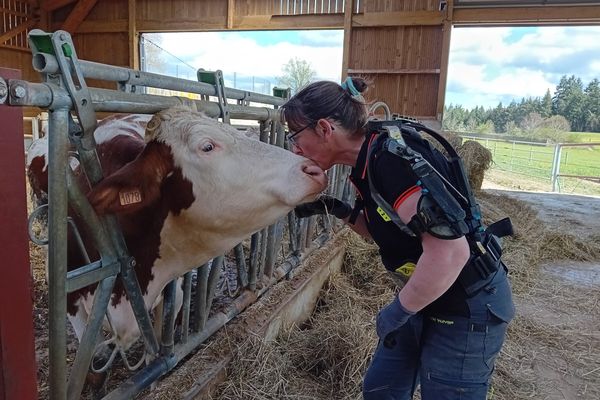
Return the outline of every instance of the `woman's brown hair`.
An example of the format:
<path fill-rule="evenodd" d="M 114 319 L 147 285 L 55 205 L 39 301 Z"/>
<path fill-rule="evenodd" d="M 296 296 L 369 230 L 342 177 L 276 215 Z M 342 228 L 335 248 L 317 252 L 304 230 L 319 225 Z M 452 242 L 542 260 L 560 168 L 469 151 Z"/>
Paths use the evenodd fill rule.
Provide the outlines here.
<path fill-rule="evenodd" d="M 286 102 L 282 107 L 283 116 L 291 131 L 300 129 L 323 118 L 332 118 L 353 135 L 363 135 L 362 129 L 367 122 L 368 112 L 362 96 L 354 96 L 346 89 L 334 82 L 328 81 L 317 81 L 306 86 Z M 368 86 L 366 80 L 354 76 L 351 81 L 358 92 L 363 93 Z"/>

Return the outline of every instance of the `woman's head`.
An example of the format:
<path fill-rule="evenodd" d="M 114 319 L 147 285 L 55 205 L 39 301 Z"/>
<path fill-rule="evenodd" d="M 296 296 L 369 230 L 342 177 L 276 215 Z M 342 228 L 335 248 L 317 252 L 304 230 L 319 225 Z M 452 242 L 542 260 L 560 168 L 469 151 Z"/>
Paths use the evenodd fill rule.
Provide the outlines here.
<path fill-rule="evenodd" d="M 351 134 L 362 135 L 362 129 L 367 121 L 367 109 L 361 96 L 355 96 L 351 93 L 351 89 L 330 81 L 316 81 L 305 87 L 290 99 L 282 107 L 284 118 L 288 125 L 290 132 L 294 132 L 321 119 L 329 119 L 335 121 Z M 364 92 L 368 86 L 363 78 L 352 77 L 351 82 L 355 89 L 360 93 Z"/>
<path fill-rule="evenodd" d="M 364 125 L 366 125 L 368 114 L 364 100 L 360 94 L 367 88 L 367 84 L 362 78 L 351 78 L 342 86 L 334 82 L 326 81 L 320 81 L 309 84 L 282 106 L 282 112 L 290 132 L 288 137 L 293 151 L 310 158 L 325 169 L 336 163 L 348 163 L 348 160 L 340 159 L 340 152 L 346 152 L 347 142 L 362 142 Z"/>

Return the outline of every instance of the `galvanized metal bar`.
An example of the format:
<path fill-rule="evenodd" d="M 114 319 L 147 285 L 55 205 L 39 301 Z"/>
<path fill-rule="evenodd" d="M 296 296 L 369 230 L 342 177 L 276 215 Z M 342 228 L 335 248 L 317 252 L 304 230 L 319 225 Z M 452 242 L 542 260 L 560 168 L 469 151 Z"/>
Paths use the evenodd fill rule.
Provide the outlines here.
<path fill-rule="evenodd" d="M 307 218 L 301 218 L 303 219 L 298 219 L 298 232 L 299 230 L 298 239 L 298 250 L 302 252 L 304 251 L 307 246 L 306 247 L 307 233 L 307 229 L 308 223 Z"/>
<path fill-rule="evenodd" d="M 105 279 L 100 282 L 95 293 L 93 306 L 87 321 L 85 330 L 79 345 L 69 378 L 67 392 L 67 400 L 76 400 L 80 398 L 88 371 L 101 330 L 103 321 L 107 310 L 116 278 L 116 276 L 112 276 Z"/>
<path fill-rule="evenodd" d="M 94 111 L 108 112 L 141 113 L 151 114 L 170 107 L 184 105 L 195 108 L 214 118 L 219 117 L 221 112 L 218 103 L 200 100 L 194 100 L 183 97 L 170 97 L 157 95 L 129 93 L 105 89 L 89 88 Z M 11 89 L 10 105 L 31 106 L 45 108 L 60 106 L 72 106 L 72 102 L 66 90 L 47 83 L 36 83 L 20 80 L 12 80 L 8 83 Z M 266 107 L 257 107 L 229 104 L 231 118 L 240 119 L 259 120 L 280 119 L 280 111 Z M 19 95 L 13 97 L 13 92 Z M 21 89 L 15 91 L 16 86 Z"/>
<path fill-rule="evenodd" d="M 312 216 L 308 218 L 307 217 L 306 230 L 306 238 L 305 247 L 309 247 L 314 237 L 316 221 L 316 216 Z"/>
<path fill-rule="evenodd" d="M 173 368 L 179 360 L 172 356 L 170 357 L 160 357 L 155 359 L 146 367 L 131 378 L 124 382 L 116 389 L 103 398 L 102 400 L 116 400 L 131 399 L 144 389 L 148 387 L 160 377 Z"/>
<path fill-rule="evenodd" d="M 98 260 L 78 268 L 67 273 L 67 292 L 70 293 L 100 281 L 110 276 L 116 276 L 120 270 L 120 263 L 116 262 L 104 265 L 102 261 Z"/>
<path fill-rule="evenodd" d="M 84 78 L 118 82 L 123 85 L 151 87 L 177 91 L 193 93 L 210 96 L 217 96 L 217 91 L 214 85 L 142 71 L 83 60 L 78 60 Z M 281 105 L 286 101 L 278 97 L 232 88 L 224 88 L 225 96 L 229 99 L 244 100 L 257 103 L 273 105 Z M 58 63 L 54 55 L 39 53 L 33 57 L 33 66 L 35 70 L 42 73 L 50 74 L 59 73 Z"/>
<path fill-rule="evenodd" d="M 249 262 L 250 264 L 248 273 L 249 277 L 249 281 L 248 286 L 250 290 L 254 291 L 256 288 L 257 272 L 258 254 L 260 234 L 261 233 L 257 232 L 251 235 L 250 252 L 250 257 Z"/>
<path fill-rule="evenodd" d="M 221 269 L 223 265 L 224 261 L 224 256 L 219 256 L 214 258 L 212 262 L 211 267 L 209 274 L 208 280 L 207 291 L 205 292 L 206 296 L 206 312 L 208 316 L 208 314 L 212 305 L 216 290 L 219 279 L 221 275 Z M 225 275 L 223 279 L 228 279 Z"/>
<path fill-rule="evenodd" d="M 197 332 L 203 330 L 206 322 L 208 313 L 206 305 L 207 301 L 207 297 L 209 269 L 208 263 L 206 263 L 197 269 L 197 276 L 195 300 L 194 317 L 194 331 Z"/>
<path fill-rule="evenodd" d="M 161 347 L 160 352 L 161 356 L 169 356 L 173 353 L 174 341 L 175 306 L 176 291 L 176 287 L 178 279 L 174 279 L 166 285 L 163 291 L 163 316 L 162 320 L 163 322 L 161 340 Z"/>
<path fill-rule="evenodd" d="M 191 271 L 184 274 L 183 289 L 183 293 L 182 316 L 182 331 L 181 342 L 183 343 L 187 342 L 188 334 L 189 334 L 190 322 L 191 294 L 192 273 Z"/>
<path fill-rule="evenodd" d="M 49 205 L 48 218 L 49 244 L 48 248 L 49 306 L 49 392 L 51 400 L 63 400 L 67 398 L 66 383 L 66 351 L 67 339 L 65 319 L 67 304 L 66 280 L 67 272 L 67 208 L 68 210 L 66 171 L 68 167 L 68 115 L 69 111 L 66 107 L 50 111 L 48 148 L 49 152 L 48 191 L 48 199 Z"/>
<path fill-rule="evenodd" d="M 299 250 L 298 245 L 298 232 L 296 218 L 293 211 L 287 214 L 287 219 L 288 223 L 289 243 L 289 249 L 292 254 L 296 254 Z"/>
<path fill-rule="evenodd" d="M 257 281 L 260 281 L 262 278 L 265 263 L 266 259 L 266 252 L 268 236 L 268 228 L 263 228 L 260 233 L 260 244 L 258 262 L 256 275 L 257 277 Z"/>
<path fill-rule="evenodd" d="M 277 223 L 276 223 L 269 226 L 267 230 L 266 253 L 266 257 L 264 267 L 264 275 L 270 278 L 272 274 L 276 259 L 276 249 L 277 249 L 275 245 L 276 241 L 276 231 Z"/>
<path fill-rule="evenodd" d="M 234 247 L 234 252 L 236 260 L 237 272 L 237 277 L 238 289 L 245 288 L 248 284 L 248 275 L 245 258 L 244 251 L 242 244 L 241 243 Z"/>

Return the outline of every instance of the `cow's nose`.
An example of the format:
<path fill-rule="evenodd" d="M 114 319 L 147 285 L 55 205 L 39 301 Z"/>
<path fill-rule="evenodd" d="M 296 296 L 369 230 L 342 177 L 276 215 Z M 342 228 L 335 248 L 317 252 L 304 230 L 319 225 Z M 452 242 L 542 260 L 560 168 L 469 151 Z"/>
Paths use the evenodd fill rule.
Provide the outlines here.
<path fill-rule="evenodd" d="M 309 175 L 314 179 L 320 184 L 323 186 L 327 186 L 327 177 L 323 170 L 318 166 L 314 164 L 310 163 L 311 164 L 303 164 L 302 167 L 302 171 L 308 175 Z"/>

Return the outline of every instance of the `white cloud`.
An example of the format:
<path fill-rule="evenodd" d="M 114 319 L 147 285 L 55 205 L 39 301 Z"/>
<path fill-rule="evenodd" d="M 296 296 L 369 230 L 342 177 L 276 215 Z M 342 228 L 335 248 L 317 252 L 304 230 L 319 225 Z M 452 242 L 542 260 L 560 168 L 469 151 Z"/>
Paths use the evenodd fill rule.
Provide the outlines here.
<path fill-rule="evenodd" d="M 295 57 L 309 61 L 320 79 L 340 80 L 341 72 L 342 54 L 341 39 L 338 33 L 316 32 L 312 33 L 303 32 L 301 36 L 303 44 L 294 44 L 286 41 L 264 45 L 259 44 L 255 40 L 238 35 L 219 33 L 193 33 L 163 34 L 161 46 L 193 66 L 197 68 L 204 68 L 208 70 L 221 69 L 226 74 L 238 73 L 249 76 L 272 77 L 280 76 L 282 72 L 282 66 L 288 62 L 290 58 Z M 315 42 L 322 38 L 321 46 L 315 46 Z M 276 36 L 277 32 L 271 33 Z"/>
<path fill-rule="evenodd" d="M 523 97 L 545 95 L 547 88 L 553 92 L 562 75 L 575 75 L 581 78 L 585 84 L 594 78 L 600 78 L 600 27 L 541 27 L 537 28 L 457 28 L 453 30 L 452 37 L 446 103 L 462 104 L 469 108 L 479 105 L 493 107 L 501 101 L 506 104 L 512 99 L 519 100 Z"/>

